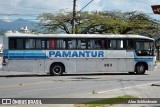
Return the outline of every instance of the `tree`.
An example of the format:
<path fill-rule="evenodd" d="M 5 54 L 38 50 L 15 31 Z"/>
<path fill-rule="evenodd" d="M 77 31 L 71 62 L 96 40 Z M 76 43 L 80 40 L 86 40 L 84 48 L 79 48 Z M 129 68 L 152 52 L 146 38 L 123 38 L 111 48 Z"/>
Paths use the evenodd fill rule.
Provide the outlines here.
<path fill-rule="evenodd" d="M 106 33 L 121 34 L 144 34 L 148 36 L 152 36 L 157 35 L 156 31 L 157 32 L 159 33 L 160 25 L 159 21 L 156 20 L 148 16 L 147 14 L 135 11 L 133 12 L 127 12 L 123 13 L 120 11 L 105 11 L 101 12 L 83 12 L 78 14 L 76 18 L 76 33 L 79 34 L 97 34 L 95 33 L 102 34 Z M 70 34 L 72 30 L 72 13 L 70 12 L 60 11 L 60 12 L 56 14 L 48 13 L 44 13 L 42 14 L 37 18 L 41 20 L 39 26 L 44 29 L 46 33 L 65 33 Z"/>
<path fill-rule="evenodd" d="M 139 34 L 149 36 L 151 37 L 157 35 L 160 29 L 160 25 L 159 21 L 152 18 L 148 15 L 147 14 L 135 11 L 136 12 L 127 12 L 123 14 L 124 19 L 123 17 L 123 19 L 127 22 L 128 22 L 129 27 L 128 25 L 127 28 L 124 29 L 122 35 L 123 33 L 126 34 L 124 33 Z"/>
<path fill-rule="evenodd" d="M 71 32 L 72 15 L 70 12 L 66 12 L 66 13 L 63 11 L 61 11 L 56 14 L 48 13 L 44 13 L 39 16 L 38 19 L 40 19 L 40 23 L 39 24 L 40 28 L 42 28 L 42 31 L 46 33 L 65 33 L 70 34 Z"/>

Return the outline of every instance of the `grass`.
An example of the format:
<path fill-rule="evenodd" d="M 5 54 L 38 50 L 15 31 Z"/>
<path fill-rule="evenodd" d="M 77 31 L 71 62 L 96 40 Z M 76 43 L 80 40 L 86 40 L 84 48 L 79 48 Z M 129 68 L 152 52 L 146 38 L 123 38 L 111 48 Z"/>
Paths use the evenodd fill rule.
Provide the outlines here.
<path fill-rule="evenodd" d="M 94 90 L 93 89 L 92 94 L 96 94 L 98 93 Z"/>
<path fill-rule="evenodd" d="M 158 63 L 160 63 L 160 60 L 157 60 Z"/>
<path fill-rule="evenodd" d="M 118 104 L 119 103 L 126 102 L 127 101 L 128 103 L 128 100 L 134 98 L 138 98 L 130 95 L 123 95 L 125 96 L 120 96 L 113 98 L 108 98 L 101 100 L 94 101 L 85 103 L 86 104 L 76 104 L 75 107 L 104 107 L 105 106 L 106 107 L 106 105 Z"/>

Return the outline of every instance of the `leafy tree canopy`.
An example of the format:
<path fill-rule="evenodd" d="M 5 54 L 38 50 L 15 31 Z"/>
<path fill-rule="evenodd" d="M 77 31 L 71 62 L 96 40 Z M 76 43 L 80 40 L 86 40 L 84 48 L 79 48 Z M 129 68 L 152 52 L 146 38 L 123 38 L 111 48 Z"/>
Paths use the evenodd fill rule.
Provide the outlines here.
<path fill-rule="evenodd" d="M 86 12 L 78 13 L 76 17 L 76 34 L 103 34 L 107 33 L 118 34 L 140 34 L 148 36 L 151 36 L 149 37 L 156 35 L 160 33 L 160 23 L 159 21 L 152 18 L 148 15 L 144 13 L 135 11 L 133 12 L 124 12 L 124 13 L 120 11 L 106 11 L 100 12 L 94 11 L 96 12 Z M 72 12 L 70 12 L 60 11 L 60 12 L 56 14 L 50 13 L 44 13 L 40 15 L 39 15 L 38 19 L 40 19 L 40 23 L 39 24 L 42 29 L 43 27 L 43 31 L 45 31 L 45 33 L 65 33 L 70 34 L 72 30 Z"/>

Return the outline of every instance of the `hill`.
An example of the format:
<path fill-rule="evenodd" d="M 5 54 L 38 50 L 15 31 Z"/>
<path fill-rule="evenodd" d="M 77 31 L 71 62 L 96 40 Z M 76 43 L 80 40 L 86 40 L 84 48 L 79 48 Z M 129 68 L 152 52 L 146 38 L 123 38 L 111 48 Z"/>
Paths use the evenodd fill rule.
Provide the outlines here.
<path fill-rule="evenodd" d="M 28 28 L 28 29 L 32 30 L 36 28 L 37 24 L 36 22 L 26 20 L 22 19 L 17 19 L 17 20 L 10 22 L 8 22 L 0 20 L 0 31 L 1 33 L 5 32 L 9 30 L 18 30 L 22 27 L 23 27 L 27 26 Z"/>

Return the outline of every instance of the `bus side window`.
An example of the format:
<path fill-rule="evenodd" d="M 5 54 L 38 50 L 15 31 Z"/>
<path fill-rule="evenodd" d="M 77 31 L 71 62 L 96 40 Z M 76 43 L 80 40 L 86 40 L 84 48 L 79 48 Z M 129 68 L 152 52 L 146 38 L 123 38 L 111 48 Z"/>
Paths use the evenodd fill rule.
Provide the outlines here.
<path fill-rule="evenodd" d="M 125 49 L 125 40 L 116 40 L 112 39 L 114 40 L 108 40 L 108 48 L 111 49 L 118 50 Z"/>
<path fill-rule="evenodd" d="M 77 49 L 80 49 L 81 45 L 81 40 L 78 39 L 77 42 Z"/>
<path fill-rule="evenodd" d="M 46 41 L 44 40 L 41 41 L 42 47 L 42 49 L 45 49 L 46 47 Z"/>
<path fill-rule="evenodd" d="M 87 45 L 86 39 L 78 39 L 77 42 L 77 49 L 86 49 L 87 48 L 86 44 Z"/>
<path fill-rule="evenodd" d="M 94 49 L 95 43 L 94 39 L 89 39 L 88 42 L 88 49 Z"/>
<path fill-rule="evenodd" d="M 101 41 L 101 47 L 102 49 L 106 49 L 106 41 L 107 40 L 103 39 Z"/>
<path fill-rule="evenodd" d="M 41 49 L 42 48 L 41 39 L 37 39 L 36 42 L 36 49 Z"/>
<path fill-rule="evenodd" d="M 111 49 L 116 49 L 116 44 L 117 46 L 116 40 L 109 40 L 108 44 L 110 45 L 108 46 L 110 50 Z"/>
<path fill-rule="evenodd" d="M 126 41 L 126 46 L 127 44 L 126 48 L 129 50 L 135 49 L 134 48 L 134 44 L 133 40 L 130 39 Z"/>
<path fill-rule="evenodd" d="M 124 49 L 124 40 L 117 40 L 117 49 Z"/>
<path fill-rule="evenodd" d="M 16 49 L 16 39 L 9 39 L 9 49 Z"/>
<path fill-rule="evenodd" d="M 68 40 L 68 49 L 76 49 L 77 44 L 76 39 L 72 39 Z"/>
<path fill-rule="evenodd" d="M 57 42 L 57 47 L 55 48 L 60 49 L 66 49 L 66 42 L 68 42 L 64 39 L 58 39 Z"/>
<path fill-rule="evenodd" d="M 57 42 L 56 44 L 57 41 L 54 39 L 49 39 L 49 49 L 56 49 Z"/>
<path fill-rule="evenodd" d="M 105 43 L 106 45 L 105 41 L 106 43 L 105 39 L 96 39 L 95 42 L 95 49 L 105 49 L 106 48 Z"/>
<path fill-rule="evenodd" d="M 101 47 L 101 42 L 98 38 L 96 41 L 95 39 L 95 44 L 94 48 L 96 49 L 100 49 Z"/>
<path fill-rule="evenodd" d="M 106 49 L 106 40 L 104 39 L 90 39 L 92 40 L 88 40 L 88 49 Z"/>
<path fill-rule="evenodd" d="M 35 47 L 35 39 L 26 39 L 25 42 L 25 48 L 28 49 L 34 49 Z"/>
<path fill-rule="evenodd" d="M 16 44 L 17 48 L 15 49 L 23 49 L 24 48 L 23 39 L 17 39 Z"/>

